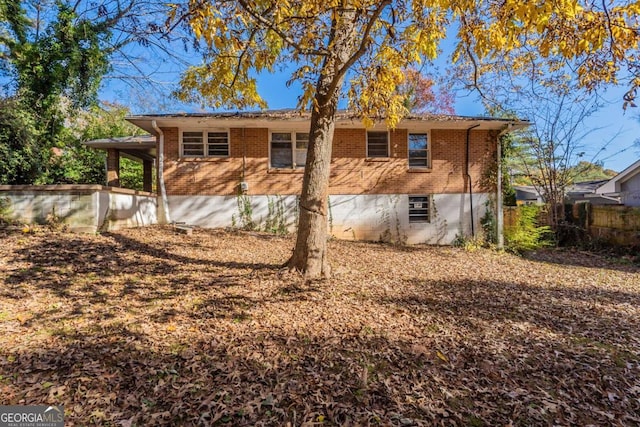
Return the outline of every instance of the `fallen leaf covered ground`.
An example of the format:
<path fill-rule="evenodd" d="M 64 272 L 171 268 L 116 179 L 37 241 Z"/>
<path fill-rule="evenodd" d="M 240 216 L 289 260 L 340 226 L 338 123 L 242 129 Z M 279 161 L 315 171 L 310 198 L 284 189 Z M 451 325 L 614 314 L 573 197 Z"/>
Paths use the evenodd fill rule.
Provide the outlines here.
<path fill-rule="evenodd" d="M 68 425 L 224 425 L 243 426 L 396 425 L 491 426 L 570 425 L 619 426 L 640 424 L 640 268 L 634 264 L 580 252 L 549 250 L 522 257 L 486 250 L 467 251 L 448 247 L 398 247 L 378 244 L 331 241 L 330 246 L 334 277 L 328 281 L 306 284 L 298 275 L 279 268 L 293 248 L 293 238 L 216 230 L 197 230 L 190 236 L 175 233 L 171 228 L 156 227 L 93 235 L 57 233 L 2 233 L 0 251 L 0 404 L 63 404 Z"/>

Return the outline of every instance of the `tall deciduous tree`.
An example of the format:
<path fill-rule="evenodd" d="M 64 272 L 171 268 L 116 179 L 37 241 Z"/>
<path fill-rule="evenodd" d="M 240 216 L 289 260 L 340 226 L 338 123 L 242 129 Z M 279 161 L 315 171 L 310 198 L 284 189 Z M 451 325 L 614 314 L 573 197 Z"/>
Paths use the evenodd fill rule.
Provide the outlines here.
<path fill-rule="evenodd" d="M 106 175 L 105 166 L 106 156 L 104 151 L 90 148 L 83 144 L 86 140 L 137 135 L 141 133 L 140 129 L 125 120 L 125 116 L 129 115 L 129 109 L 117 104 L 102 103 L 78 112 L 74 117 L 67 120 L 64 131 L 60 136 L 63 146 L 51 160 L 49 166 L 47 175 L 43 176 L 44 182 L 53 183 L 86 184 L 106 184 Z M 123 187 L 139 190 L 143 190 L 143 177 L 142 164 L 127 158 L 121 158 L 120 165 L 120 182 Z"/>
<path fill-rule="evenodd" d="M 420 0 L 416 1 L 324 0 L 245 0 L 213 2 L 202 0 L 191 0 L 183 12 L 177 6 L 173 17 L 187 21 L 198 40 L 203 40 L 207 46 L 203 65 L 191 68 L 183 76 L 181 98 L 187 100 L 200 99 L 214 106 L 246 107 L 267 105 L 257 92 L 255 74 L 264 71 L 273 71 L 282 64 L 293 64 L 297 66 L 290 79 L 303 85 L 298 107 L 311 109 L 310 140 L 301 196 L 299 227 L 294 253 L 288 263 L 290 267 L 304 271 L 309 279 L 329 275 L 326 241 L 327 235 L 327 207 L 332 139 L 336 109 L 341 96 L 347 96 L 350 109 L 361 115 L 366 125 L 376 117 L 385 117 L 388 125 L 393 128 L 407 111 L 396 88 L 406 80 L 403 69 L 438 56 L 438 42 L 444 38 L 448 25 L 457 20 L 459 46 L 455 60 L 497 57 L 524 45 L 531 45 L 539 55 L 564 61 L 576 60 L 577 74 L 581 85 L 591 88 L 616 78 L 622 65 L 636 62 L 639 37 L 637 17 L 640 5 L 636 2 L 619 5 L 572 0 L 560 0 L 553 2 Z"/>
<path fill-rule="evenodd" d="M 398 87 L 398 91 L 404 98 L 404 106 L 407 111 L 414 114 L 455 114 L 454 104 L 455 98 L 453 93 L 437 83 L 437 79 L 425 74 L 414 68 L 409 68 L 404 71 L 404 80 Z"/>
<path fill-rule="evenodd" d="M 59 159 L 51 156 L 55 148 L 62 148 L 68 140 L 64 131 L 69 119 L 96 102 L 98 90 L 104 76 L 113 73 L 119 78 L 126 78 L 127 70 L 134 67 L 138 81 L 149 81 L 148 76 L 136 62 L 132 52 L 127 48 L 133 44 L 141 45 L 148 50 L 157 49 L 171 55 L 163 23 L 168 10 L 166 5 L 148 0 L 109 0 L 98 2 L 82 0 L 0 0 L 0 82 L 3 86 L 0 90 L 10 97 L 12 105 L 33 119 L 31 139 L 37 149 L 23 151 L 24 156 L 32 156 L 27 161 L 35 165 L 31 174 L 13 174 L 22 184 L 58 182 L 73 178 L 59 178 L 50 167 Z M 90 156 L 86 156 L 89 163 L 80 166 L 91 168 Z M 15 133 L 23 133 L 24 129 L 15 129 Z"/>
<path fill-rule="evenodd" d="M 556 233 L 564 220 L 564 203 L 567 187 L 573 183 L 574 173 L 573 167 L 581 160 L 585 158 L 585 148 L 582 141 L 585 136 L 584 123 L 597 108 L 597 104 L 589 100 L 574 99 L 568 94 L 559 94 L 553 98 L 533 97 L 529 99 L 528 115 L 536 124 L 526 131 L 518 141 L 520 148 L 520 163 L 534 186 L 543 197 L 548 207 L 549 224 Z"/>
<path fill-rule="evenodd" d="M 39 169 L 44 172 L 48 165 L 48 153 L 52 147 L 57 145 L 59 134 L 63 131 L 65 116 L 69 113 L 71 105 L 61 100 L 63 96 L 76 107 L 88 106 L 95 98 L 100 79 L 107 69 L 107 53 L 101 44 L 101 38 L 110 33 L 96 22 L 79 18 L 71 5 L 60 2 L 49 4 L 42 2 L 29 3 L 0 0 L 0 16 L 3 22 L 0 26 L 0 48 L 2 64 L 1 71 L 10 82 L 10 90 L 22 109 L 33 115 L 38 131 L 38 146 L 44 162 Z M 33 6 L 33 11 L 27 7 Z"/>
<path fill-rule="evenodd" d="M 501 56 L 477 54 L 478 40 L 468 38 L 457 51 L 464 50 L 465 58 L 458 66 L 458 76 L 467 86 L 478 90 L 487 110 L 496 115 L 527 117 L 533 125 L 513 138 L 511 166 L 519 172 L 521 180 L 534 186 L 544 198 L 547 207 L 549 225 L 559 236 L 564 222 L 564 205 L 566 190 L 573 183 L 583 167 L 599 160 L 613 139 L 603 142 L 601 147 L 586 147 L 583 142 L 588 133 L 599 130 L 585 123 L 602 105 L 596 89 L 603 82 L 614 82 L 617 77 L 616 71 L 624 65 L 625 57 L 634 58 L 637 53 L 637 36 L 630 28 L 637 28 L 637 15 L 630 14 L 623 22 L 620 7 L 610 7 L 605 1 L 597 15 L 583 15 L 586 22 L 581 25 L 588 30 L 583 39 L 573 40 L 568 37 L 575 33 L 552 31 L 558 34 L 557 45 L 552 47 L 545 33 L 534 33 L 529 36 L 528 43 L 517 44 Z M 637 82 L 636 77 L 628 72 L 623 75 L 633 87 Z M 574 61 L 567 60 L 574 48 L 576 56 Z M 628 64 L 628 71 L 633 71 L 636 65 Z M 596 37 L 597 30 L 608 30 Z M 621 47 L 630 42 L 626 51 Z M 608 67 L 611 73 L 602 72 Z M 616 28 L 607 29 L 609 24 Z M 624 30 L 618 29 L 624 24 Z"/>

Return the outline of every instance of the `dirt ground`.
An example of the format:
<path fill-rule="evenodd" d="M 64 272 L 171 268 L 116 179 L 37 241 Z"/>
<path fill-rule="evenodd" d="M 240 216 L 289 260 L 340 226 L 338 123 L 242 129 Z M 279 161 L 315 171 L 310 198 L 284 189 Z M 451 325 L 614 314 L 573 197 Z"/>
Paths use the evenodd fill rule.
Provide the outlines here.
<path fill-rule="evenodd" d="M 0 404 L 64 404 L 67 425 L 145 426 L 150 425 L 302 425 L 493 426 L 570 425 L 619 426 L 640 424 L 640 267 L 627 261 L 580 252 L 545 250 L 522 257 L 486 250 L 467 251 L 449 247 L 401 247 L 378 244 L 331 241 L 332 280 L 305 284 L 299 275 L 280 269 L 293 247 L 293 239 L 255 233 L 197 230 L 190 236 L 175 233 L 171 228 L 155 227 L 96 235 L 43 232 L 0 232 Z"/>

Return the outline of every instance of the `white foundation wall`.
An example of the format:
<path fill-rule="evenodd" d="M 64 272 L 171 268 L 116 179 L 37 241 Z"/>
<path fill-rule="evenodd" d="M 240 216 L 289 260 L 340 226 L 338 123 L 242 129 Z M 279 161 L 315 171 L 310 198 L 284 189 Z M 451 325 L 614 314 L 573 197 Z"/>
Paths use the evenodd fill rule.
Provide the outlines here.
<path fill-rule="evenodd" d="M 409 222 L 409 194 L 392 195 L 331 196 L 330 233 L 336 237 L 346 239 L 400 242 L 411 244 L 451 244 L 458 235 L 471 236 L 471 224 L 469 200 L 469 194 L 444 194 L 432 195 L 431 222 Z M 473 198 L 474 216 L 474 228 L 477 233 L 479 229 L 479 220 L 486 212 L 487 194 L 474 194 Z"/>
<path fill-rule="evenodd" d="M 221 228 L 235 226 L 240 228 L 243 217 L 240 212 L 247 212 L 247 203 L 250 207 L 250 218 L 261 230 L 269 220 L 273 221 L 277 215 L 277 210 L 281 206 L 285 222 L 289 231 L 294 231 L 296 226 L 297 210 L 297 196 L 260 195 L 259 196 L 167 196 L 171 221 L 206 228 Z"/>
<path fill-rule="evenodd" d="M 95 230 L 95 211 L 94 206 L 95 200 L 94 193 L 81 193 L 42 191 L 9 191 L 0 193 L 0 197 L 9 200 L 9 216 L 15 221 L 27 224 L 43 224 L 50 215 L 60 218 L 65 223 L 70 224 L 81 231 L 91 229 Z"/>
<path fill-rule="evenodd" d="M 470 199 L 469 194 L 437 194 L 432 197 L 431 221 L 427 223 L 409 223 L 409 195 L 403 194 L 393 195 L 330 195 L 329 224 L 329 233 L 336 238 L 359 240 L 402 242 L 410 244 L 450 244 L 460 235 L 471 236 Z M 168 201 L 171 218 L 173 221 L 206 228 L 241 226 L 241 212 L 247 212 L 247 205 L 250 205 L 251 219 L 259 230 L 282 216 L 290 232 L 295 231 L 297 220 L 297 196 L 264 196 L 242 196 L 242 200 L 235 196 L 169 196 Z M 480 220 L 486 212 L 489 193 L 473 194 L 474 227 L 477 234 L 481 229 Z"/>

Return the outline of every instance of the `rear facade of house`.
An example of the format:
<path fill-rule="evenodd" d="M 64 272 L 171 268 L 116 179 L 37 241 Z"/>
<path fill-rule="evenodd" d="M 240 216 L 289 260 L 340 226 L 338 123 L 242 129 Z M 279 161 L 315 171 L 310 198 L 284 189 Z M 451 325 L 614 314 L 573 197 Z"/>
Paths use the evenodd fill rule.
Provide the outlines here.
<path fill-rule="evenodd" d="M 338 117 L 333 138 L 328 219 L 330 234 L 338 238 L 395 241 L 411 243 L 450 244 L 459 236 L 468 236 L 481 230 L 480 222 L 496 195 L 495 177 L 498 135 L 513 122 L 492 119 L 439 116 L 422 116 L 403 120 L 393 131 L 380 124 L 368 129 L 355 119 Z M 237 113 L 232 114 L 132 116 L 128 120 L 155 135 L 163 149 L 162 171 L 170 220 L 208 228 L 253 225 L 259 229 L 285 225 L 290 231 L 296 228 L 297 200 L 301 190 L 309 137 L 309 118 L 298 114 Z"/>

